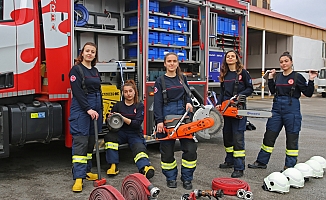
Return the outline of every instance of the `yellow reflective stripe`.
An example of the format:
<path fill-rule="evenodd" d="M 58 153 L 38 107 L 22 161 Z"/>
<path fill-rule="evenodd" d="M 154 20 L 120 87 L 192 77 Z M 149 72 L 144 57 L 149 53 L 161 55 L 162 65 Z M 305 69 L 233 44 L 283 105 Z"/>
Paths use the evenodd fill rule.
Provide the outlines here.
<path fill-rule="evenodd" d="M 148 158 L 148 155 L 146 153 L 142 152 L 141 152 L 137 154 L 134 159 L 135 163 L 140 159 L 143 158 Z"/>
<path fill-rule="evenodd" d="M 110 142 L 106 142 L 105 145 L 105 149 L 109 149 L 118 150 L 119 143 L 118 145 L 118 143 Z"/>
<path fill-rule="evenodd" d="M 286 155 L 291 156 L 298 156 L 298 154 L 299 150 L 290 150 L 286 149 Z"/>
<path fill-rule="evenodd" d="M 73 157 L 72 155 L 72 163 L 78 163 L 87 164 L 87 156 L 78 156 L 74 155 Z"/>
<path fill-rule="evenodd" d="M 197 160 L 193 161 L 189 161 L 182 159 L 182 166 L 186 168 L 195 168 L 196 166 Z"/>
<path fill-rule="evenodd" d="M 228 153 L 232 153 L 234 150 L 233 151 L 233 146 L 229 147 L 225 147 L 225 151 Z"/>
<path fill-rule="evenodd" d="M 274 149 L 274 147 L 270 147 L 263 144 L 262 143 L 261 149 L 269 153 L 272 153 Z"/>
<path fill-rule="evenodd" d="M 87 153 L 87 159 L 90 160 L 92 159 L 92 153 Z"/>
<path fill-rule="evenodd" d="M 245 157 L 245 150 L 242 150 L 238 151 L 234 151 L 233 154 L 234 157 Z"/>
<path fill-rule="evenodd" d="M 173 169 L 177 167 L 177 164 L 176 159 L 175 161 L 171 163 L 167 163 L 161 162 L 161 168 L 166 170 L 170 170 Z"/>

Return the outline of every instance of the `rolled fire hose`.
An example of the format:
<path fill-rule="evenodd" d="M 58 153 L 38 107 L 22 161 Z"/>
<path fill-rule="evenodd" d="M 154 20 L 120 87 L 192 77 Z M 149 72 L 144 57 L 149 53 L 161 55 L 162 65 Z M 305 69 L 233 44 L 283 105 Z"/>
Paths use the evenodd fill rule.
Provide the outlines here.
<path fill-rule="evenodd" d="M 127 176 L 123 181 L 121 191 L 122 194 L 126 200 L 145 200 L 149 199 L 152 200 L 156 200 L 158 195 L 161 191 L 156 187 L 154 187 L 144 175 L 139 173 L 135 173 Z"/>
<path fill-rule="evenodd" d="M 90 200 L 125 200 L 125 199 L 121 193 L 116 189 L 113 186 L 109 185 L 104 185 L 102 186 L 96 187 L 91 193 L 89 199 Z"/>
<path fill-rule="evenodd" d="M 250 187 L 248 183 L 240 179 L 234 178 L 230 178 L 224 177 L 222 178 L 217 178 L 213 179 L 212 184 L 212 189 L 215 190 L 223 190 L 223 192 L 225 195 L 236 196 L 243 199 L 250 200 L 254 197 L 253 196 L 252 192 L 250 192 Z"/>

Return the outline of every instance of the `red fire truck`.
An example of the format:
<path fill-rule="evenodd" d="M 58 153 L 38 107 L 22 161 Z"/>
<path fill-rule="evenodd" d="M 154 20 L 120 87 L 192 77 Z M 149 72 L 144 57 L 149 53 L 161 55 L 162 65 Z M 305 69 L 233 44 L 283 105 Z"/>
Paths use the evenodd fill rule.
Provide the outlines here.
<path fill-rule="evenodd" d="M 68 75 L 70 69 L 82 46 L 85 42 L 92 41 L 98 45 L 99 63 L 95 66 L 99 69 L 103 81 L 104 115 L 109 111 L 116 101 L 120 99 L 120 93 L 119 89 L 123 81 L 130 78 L 136 80 L 140 97 L 145 106 L 144 135 L 150 135 L 153 127 L 153 112 L 151 106 L 153 102 L 153 86 L 157 77 L 164 73 L 163 58 L 166 53 L 173 51 L 179 55 L 180 66 L 201 103 L 205 104 L 211 93 L 219 87 L 218 79 L 219 69 L 224 52 L 230 49 L 235 49 L 245 61 L 246 35 L 247 3 L 243 1 L 233 0 L 123 0 L 116 1 L 106 0 L 76 0 L 72 1 L 62 0 L 0 0 L 0 128 L 0 158 L 9 157 L 9 145 L 23 145 L 29 142 L 42 142 L 47 143 L 55 139 L 65 139 L 66 147 L 71 147 L 71 139 L 68 120 L 71 97 L 71 93 Z"/>

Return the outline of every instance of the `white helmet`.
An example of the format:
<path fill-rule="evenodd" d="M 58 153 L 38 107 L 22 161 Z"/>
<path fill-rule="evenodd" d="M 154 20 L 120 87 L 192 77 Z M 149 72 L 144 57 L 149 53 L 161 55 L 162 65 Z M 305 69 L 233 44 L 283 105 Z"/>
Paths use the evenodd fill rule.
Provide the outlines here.
<path fill-rule="evenodd" d="M 299 163 L 295 165 L 294 168 L 298 169 L 302 174 L 304 178 L 309 178 L 314 176 L 313 170 L 308 164 L 304 163 Z"/>
<path fill-rule="evenodd" d="M 290 185 L 288 180 L 285 175 L 279 172 L 274 172 L 272 173 L 264 179 L 264 184 L 263 188 L 268 191 L 273 191 L 281 193 L 289 192 Z"/>
<path fill-rule="evenodd" d="M 321 164 L 322 168 L 324 168 L 325 170 L 326 166 L 326 159 L 321 156 L 314 156 L 309 159 L 311 160 L 315 160 Z"/>
<path fill-rule="evenodd" d="M 282 172 L 288 179 L 289 181 L 290 186 L 297 188 L 302 188 L 304 185 L 304 178 L 302 174 L 298 169 L 294 168 L 288 168 Z"/>
<path fill-rule="evenodd" d="M 313 160 L 309 160 L 304 163 L 308 164 L 313 170 L 314 178 L 322 178 L 323 176 L 324 171 L 322 167 L 318 161 Z"/>

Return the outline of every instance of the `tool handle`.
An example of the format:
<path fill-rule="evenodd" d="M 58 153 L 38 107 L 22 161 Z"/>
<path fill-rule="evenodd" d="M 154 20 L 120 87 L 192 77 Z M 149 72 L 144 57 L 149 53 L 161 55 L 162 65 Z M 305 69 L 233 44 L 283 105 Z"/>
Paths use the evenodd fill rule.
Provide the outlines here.
<path fill-rule="evenodd" d="M 100 163 L 99 145 L 98 140 L 98 126 L 97 121 L 96 119 L 92 120 L 94 121 L 94 126 L 95 136 L 95 140 L 96 156 L 97 167 L 98 175 L 98 180 L 101 180 L 101 176 Z"/>

